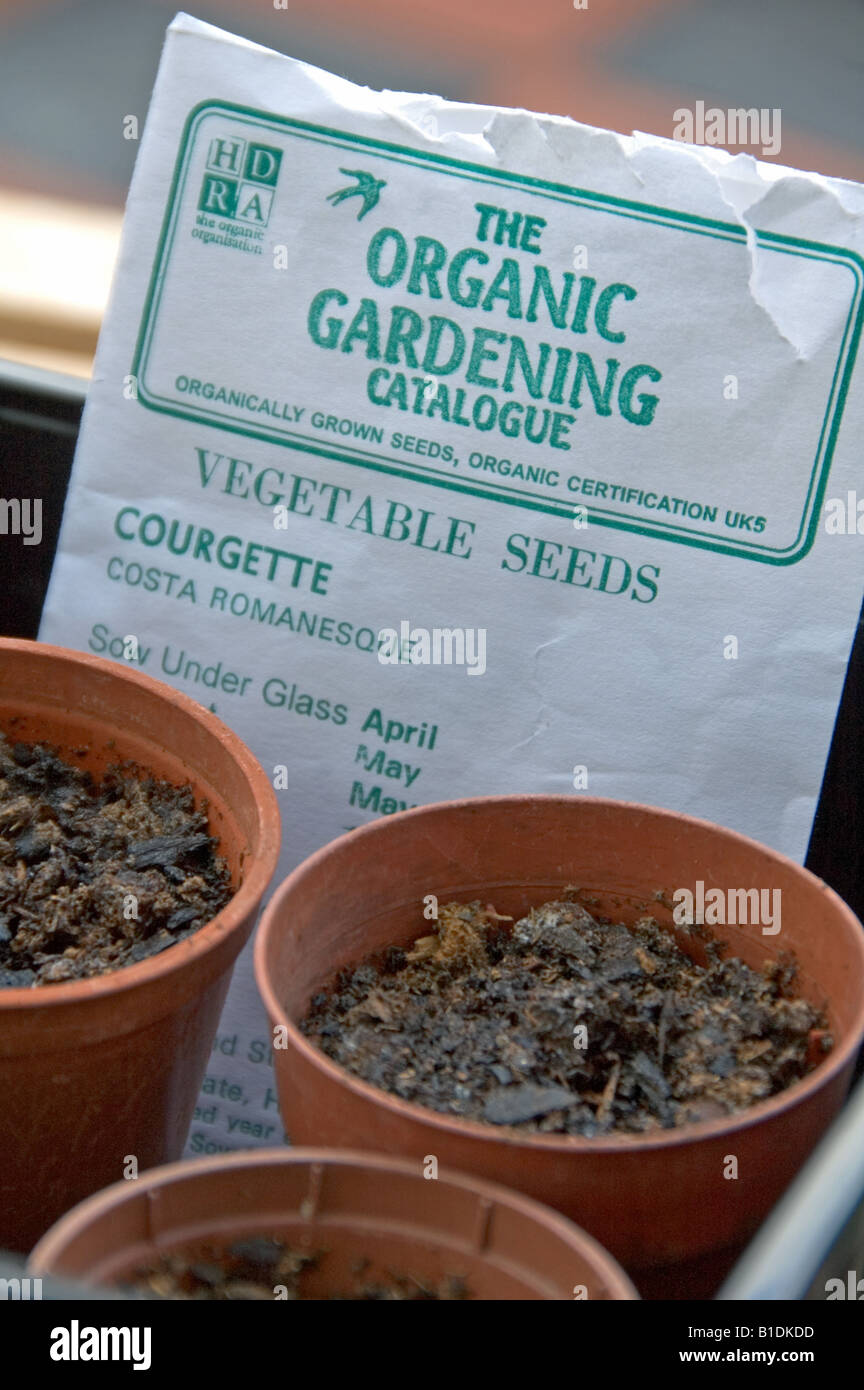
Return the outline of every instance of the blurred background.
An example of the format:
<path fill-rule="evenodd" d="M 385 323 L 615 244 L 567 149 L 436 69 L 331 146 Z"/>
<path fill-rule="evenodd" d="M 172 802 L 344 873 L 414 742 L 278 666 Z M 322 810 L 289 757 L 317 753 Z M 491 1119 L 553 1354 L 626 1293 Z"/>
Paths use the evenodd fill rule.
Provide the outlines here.
<path fill-rule="evenodd" d="M 191 14 L 368 86 L 436 92 L 453 99 L 530 108 L 629 133 L 635 129 L 671 137 L 679 107 L 765 108 L 782 112 L 782 144 L 774 162 L 864 182 L 861 136 L 864 105 L 864 0 L 620 0 L 286 0 L 190 0 Z M 0 0 L 0 358 L 88 377 L 116 254 L 122 208 L 138 143 L 124 137 L 124 117 L 135 115 L 142 129 L 164 32 L 178 7 L 158 0 Z"/>

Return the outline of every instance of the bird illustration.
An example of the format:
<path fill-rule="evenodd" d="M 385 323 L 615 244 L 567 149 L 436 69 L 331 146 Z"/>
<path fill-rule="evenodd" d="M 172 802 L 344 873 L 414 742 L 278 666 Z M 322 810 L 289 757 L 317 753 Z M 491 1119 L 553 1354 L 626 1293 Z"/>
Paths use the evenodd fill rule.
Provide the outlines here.
<path fill-rule="evenodd" d="M 376 178 L 371 174 L 365 171 L 340 168 L 340 172 L 347 176 L 357 180 L 356 185 L 346 187 L 326 196 L 326 200 L 331 202 L 335 206 L 350 197 L 359 196 L 363 198 L 363 209 L 357 213 L 360 221 L 378 202 L 381 190 L 386 184 L 385 180 Z"/>

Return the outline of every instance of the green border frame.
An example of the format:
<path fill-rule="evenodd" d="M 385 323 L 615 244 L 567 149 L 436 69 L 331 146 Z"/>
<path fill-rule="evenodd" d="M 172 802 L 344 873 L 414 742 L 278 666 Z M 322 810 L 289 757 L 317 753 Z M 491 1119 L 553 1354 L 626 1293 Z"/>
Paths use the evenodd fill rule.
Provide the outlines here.
<path fill-rule="evenodd" d="M 130 371 L 138 381 L 138 401 L 154 411 L 323 457 L 455 491 L 571 519 L 577 505 L 585 506 L 589 523 L 777 565 L 797 564 L 810 550 L 815 539 L 835 445 L 864 322 L 864 259 L 850 249 L 759 230 L 755 232 L 757 244 L 775 252 L 837 263 L 851 270 L 854 286 L 798 532 L 792 544 L 780 551 L 744 541 L 725 543 L 711 533 L 641 520 L 581 501 L 559 502 L 544 495 L 527 494 L 506 485 L 448 477 L 415 463 L 405 463 L 361 449 L 330 446 L 316 437 L 252 426 L 222 412 L 190 408 L 148 392 L 145 376 L 169 257 L 172 248 L 194 140 L 199 123 L 216 111 L 263 129 L 349 150 L 365 148 L 379 157 L 419 167 L 435 166 L 449 175 L 494 186 L 519 187 L 555 201 L 746 245 L 746 231 L 739 225 L 560 184 L 338 130 L 217 99 L 207 99 L 191 109 L 184 126 Z"/>

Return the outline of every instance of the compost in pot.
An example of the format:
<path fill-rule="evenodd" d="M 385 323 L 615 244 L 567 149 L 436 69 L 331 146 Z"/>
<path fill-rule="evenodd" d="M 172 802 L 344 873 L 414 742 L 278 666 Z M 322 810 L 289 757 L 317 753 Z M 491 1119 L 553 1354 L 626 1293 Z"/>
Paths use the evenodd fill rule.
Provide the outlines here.
<path fill-rule="evenodd" d="M 111 768 L 97 784 L 88 773 L 61 759 L 53 749 L 41 744 L 11 743 L 0 733 L 0 988 L 39 986 L 100 975 L 159 953 L 210 922 L 232 895 L 230 873 L 207 829 L 206 807 L 196 807 L 191 788 L 156 779 L 127 763 Z"/>
<path fill-rule="evenodd" d="M 328 1251 L 297 1248 L 278 1236 L 254 1236 L 222 1244 L 210 1243 L 197 1249 L 164 1253 L 147 1266 L 135 1270 L 132 1285 L 146 1296 L 177 1300 L 206 1301 L 301 1301 L 316 1297 L 306 1287 L 308 1276 L 326 1263 Z M 435 1280 L 391 1270 L 374 1270 L 370 1259 L 354 1260 L 347 1283 L 328 1292 L 329 1301 L 455 1301 L 471 1297 L 464 1277 L 449 1274 Z"/>
<path fill-rule="evenodd" d="M 724 945 L 701 927 L 692 927 L 693 957 L 650 917 L 629 927 L 594 916 L 567 895 L 533 910 L 515 924 L 478 902 L 441 907 L 436 934 L 419 938 L 410 951 L 392 947 L 340 973 L 330 988 L 314 997 L 301 1029 L 322 1051 L 354 1075 L 401 1098 L 443 1113 L 532 1132 L 593 1137 L 613 1132 L 644 1133 L 733 1114 L 781 1091 L 805 1075 L 833 1046 L 824 1013 L 795 994 L 795 959 L 787 953 L 755 970 L 737 958 L 724 959 Z"/>

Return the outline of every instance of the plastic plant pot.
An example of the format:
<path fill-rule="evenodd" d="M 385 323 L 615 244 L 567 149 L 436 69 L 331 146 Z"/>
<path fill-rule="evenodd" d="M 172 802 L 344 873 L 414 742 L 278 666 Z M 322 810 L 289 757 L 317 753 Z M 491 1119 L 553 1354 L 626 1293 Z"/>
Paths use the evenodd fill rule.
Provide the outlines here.
<path fill-rule="evenodd" d="M 361 1147 L 419 1158 L 432 1152 L 442 1163 L 516 1188 L 566 1213 L 597 1238 L 630 1272 L 645 1297 L 710 1297 L 739 1252 L 796 1173 L 842 1103 L 864 1032 L 864 934 L 855 915 L 823 882 L 787 858 L 735 832 L 669 811 L 599 798 L 507 795 L 433 804 L 373 822 L 334 841 L 301 864 L 279 887 L 264 912 L 256 943 L 256 978 L 272 1023 L 285 1029 L 274 1055 L 282 1118 L 292 1141 Z M 642 1135 L 622 1133 L 598 1138 L 535 1135 L 446 1115 L 402 1100 L 349 1074 L 310 1043 L 297 1028 L 313 996 L 330 982 L 335 972 L 391 944 L 404 946 L 423 933 L 422 900 L 431 893 L 441 902 L 481 900 L 516 918 L 576 883 L 602 914 L 629 923 L 648 913 L 674 931 L 671 893 L 701 881 L 710 888 L 780 888 L 782 931 L 767 936 L 758 924 L 716 928 L 733 953 L 755 968 L 786 950 L 798 957 L 800 990 L 813 1004 L 826 1005 L 836 1046 L 814 1071 L 781 1093 L 732 1116 Z M 698 950 L 679 932 L 678 943 L 692 954 Z"/>
<path fill-rule="evenodd" d="M 250 935 L 265 890 L 277 864 L 280 842 L 279 811 L 270 781 L 248 748 L 215 716 L 192 699 L 143 674 L 90 655 L 26 641 L 0 640 L 0 728 L 15 741 L 49 743 L 68 761 L 99 776 L 110 764 L 126 760 L 177 785 L 190 784 L 197 804 L 207 801 L 209 827 L 231 872 L 234 896 L 212 921 L 177 944 L 142 962 L 82 981 L 0 990 L 0 1247 L 26 1251 L 53 1220 L 85 1196 L 122 1177 L 130 1157 L 141 1170 L 180 1156 L 237 955 Z"/>
<path fill-rule="evenodd" d="M 632 1299 L 638 1297 L 629 1279 L 597 1242 L 559 1214 L 519 1194 L 456 1172 L 440 1171 L 437 1178 L 425 1178 L 420 1164 L 352 1151 L 282 1148 L 174 1164 L 149 1172 L 135 1183 L 121 1182 L 91 1198 L 61 1219 L 38 1243 L 27 1266 L 32 1275 L 59 1275 L 108 1284 L 122 1281 L 159 1253 L 258 1235 L 279 1236 L 298 1249 L 321 1255 L 318 1264 L 304 1276 L 304 1296 L 324 1299 L 351 1288 L 357 1263 L 369 1260 L 363 1279 L 385 1281 L 394 1273 L 433 1284 L 449 1276 L 464 1278 L 469 1297 L 486 1300 L 535 1299 Z"/>

